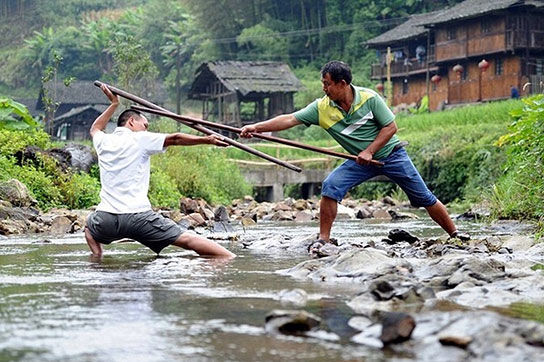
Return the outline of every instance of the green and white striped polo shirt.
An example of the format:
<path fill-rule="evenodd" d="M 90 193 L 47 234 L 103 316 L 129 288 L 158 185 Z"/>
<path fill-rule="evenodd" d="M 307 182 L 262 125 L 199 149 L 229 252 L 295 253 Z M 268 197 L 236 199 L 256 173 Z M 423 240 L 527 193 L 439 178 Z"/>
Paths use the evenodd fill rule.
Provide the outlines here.
<path fill-rule="evenodd" d="M 387 106 L 381 97 L 374 91 L 366 88 L 351 86 L 354 92 L 354 100 L 349 112 L 345 112 L 342 108 L 327 96 L 317 99 L 304 108 L 294 113 L 295 118 L 307 126 L 318 125 L 324 129 L 345 149 L 350 153 L 356 155 L 365 149 L 376 137 L 381 129 L 394 121 L 395 116 Z M 399 142 L 395 134 L 374 156 L 374 159 L 381 159 L 387 157 Z"/>

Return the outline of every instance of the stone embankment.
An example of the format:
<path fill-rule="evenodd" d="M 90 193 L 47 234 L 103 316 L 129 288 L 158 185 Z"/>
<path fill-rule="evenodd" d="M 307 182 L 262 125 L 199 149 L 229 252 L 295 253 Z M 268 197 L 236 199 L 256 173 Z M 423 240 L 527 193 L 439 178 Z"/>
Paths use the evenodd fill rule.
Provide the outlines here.
<path fill-rule="evenodd" d="M 243 199 L 235 200 L 231 205 L 214 207 L 201 199 L 180 198 L 180 209 L 169 210 L 159 209 L 157 211 L 184 227 L 190 229 L 202 227 L 218 232 L 233 232 L 232 226 L 241 223 L 244 227 L 263 221 L 279 221 L 310 222 L 319 218 L 318 199 L 304 200 L 296 200 L 289 198 L 278 203 L 258 202 L 248 196 Z M 83 230 L 86 218 L 92 210 L 81 210 L 51 209 L 46 213 L 42 213 L 35 208 L 36 202 L 31 196 L 26 186 L 15 179 L 0 184 L 0 235 L 24 234 L 29 233 L 44 233 L 59 234 L 79 232 Z M 354 200 L 345 200 L 338 208 L 338 219 L 373 218 L 387 219 L 406 218 L 418 218 L 414 214 L 396 212 L 396 207 L 403 205 L 388 197 L 380 201 Z"/>

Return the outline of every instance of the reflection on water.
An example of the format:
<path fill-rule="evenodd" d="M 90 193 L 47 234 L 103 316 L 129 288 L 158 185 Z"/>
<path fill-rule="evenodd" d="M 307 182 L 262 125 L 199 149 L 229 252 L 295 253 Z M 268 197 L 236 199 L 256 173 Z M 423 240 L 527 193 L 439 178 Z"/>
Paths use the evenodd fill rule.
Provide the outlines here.
<path fill-rule="evenodd" d="M 248 251 L 236 242 L 227 246 L 240 256 L 228 262 L 194 257 L 193 253 L 170 247 L 157 257 L 144 247 L 134 243 L 121 243 L 106 247 L 105 256 L 100 260 L 91 260 L 83 234 L 44 242 L 40 237 L 0 239 L 0 360 L 27 360 L 150 361 L 189 358 L 207 360 L 268 360 L 311 359 L 324 361 L 346 359 L 374 358 L 381 352 L 349 343 L 349 337 L 354 333 L 346 323 L 353 313 L 344 303 L 358 293 L 356 285 L 323 285 L 296 280 L 274 273 L 306 259 L 306 255 L 273 255 Z M 281 304 L 277 295 L 282 289 L 303 288 L 308 294 L 308 303 L 303 309 L 318 315 L 324 320 L 323 335 L 313 338 L 270 336 L 264 333 L 264 316 L 274 308 L 295 308 Z M 422 236 L 441 235 L 441 231 L 435 225 L 422 221 L 396 223 L 371 220 L 367 222 L 338 222 L 335 227 L 335 235 L 347 239 L 381 238 L 392 228 L 401 227 Z M 315 224 L 303 226 L 263 224 L 246 232 L 254 235 L 266 233 L 315 234 L 317 229 Z"/>

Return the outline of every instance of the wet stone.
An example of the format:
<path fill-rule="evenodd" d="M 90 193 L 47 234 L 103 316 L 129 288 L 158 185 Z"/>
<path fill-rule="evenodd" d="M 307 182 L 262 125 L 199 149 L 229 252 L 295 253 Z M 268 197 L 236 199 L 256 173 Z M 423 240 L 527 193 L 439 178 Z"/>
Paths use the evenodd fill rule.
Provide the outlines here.
<path fill-rule="evenodd" d="M 382 324 L 382 332 L 379 339 L 385 344 L 396 343 L 400 343 L 408 340 L 410 337 L 416 325 L 416 323 L 413 317 L 405 313 L 391 312 L 393 313 L 386 313 L 383 317 L 381 322 Z"/>
<path fill-rule="evenodd" d="M 303 223 L 306 222 L 310 222 L 313 218 L 312 214 L 310 210 L 303 210 L 298 212 L 297 211 L 295 218 L 295 222 L 299 222 Z"/>
<path fill-rule="evenodd" d="M 300 335 L 304 335 L 304 333 L 309 331 L 316 327 L 321 323 L 321 319 L 315 315 L 305 311 L 291 310 L 274 310 L 268 314 L 265 319 L 265 330 L 269 333 L 273 334 Z"/>
<path fill-rule="evenodd" d="M 389 209 L 388 212 L 392 218 L 394 220 L 413 219 L 419 219 L 419 217 L 417 215 L 409 213 L 394 211 L 396 210 Z"/>
<path fill-rule="evenodd" d="M 198 211 L 199 207 L 197 200 L 194 200 L 190 198 L 181 198 L 180 201 L 180 211 L 185 214 L 190 214 Z"/>
<path fill-rule="evenodd" d="M 298 288 L 290 290 L 286 289 L 279 291 L 279 297 L 280 303 L 284 304 L 289 304 L 300 307 L 306 305 L 308 298 L 308 294 L 303 290 Z"/>
<path fill-rule="evenodd" d="M 234 232 L 234 228 L 233 227 L 228 221 L 214 221 L 212 225 L 212 231 L 215 233 L 230 233 Z"/>
<path fill-rule="evenodd" d="M 245 217 L 241 219 L 241 224 L 245 227 L 256 225 L 256 223 L 254 219 L 246 217 Z"/>
<path fill-rule="evenodd" d="M 368 207 L 362 207 L 358 209 L 356 213 L 356 218 L 361 219 L 371 218 L 372 217 L 372 213 L 369 209 Z"/>
<path fill-rule="evenodd" d="M 216 208 L 214 212 L 214 221 L 225 222 L 229 220 L 229 215 L 226 207 L 221 205 Z"/>
<path fill-rule="evenodd" d="M 468 345 L 472 342 L 472 338 L 469 336 L 447 335 L 441 335 L 443 336 L 439 336 L 439 341 L 442 345 L 459 347 L 460 348 L 464 349 L 468 347 Z"/>
<path fill-rule="evenodd" d="M 394 297 L 395 295 L 395 289 L 389 282 L 381 280 L 373 282 L 369 288 L 369 290 L 377 299 L 378 300 L 388 300 Z"/>
<path fill-rule="evenodd" d="M 408 232 L 404 230 L 400 229 L 394 229 L 389 232 L 388 237 L 390 239 L 395 242 L 398 242 L 405 241 L 409 243 L 413 243 L 419 241 L 419 239 Z"/>

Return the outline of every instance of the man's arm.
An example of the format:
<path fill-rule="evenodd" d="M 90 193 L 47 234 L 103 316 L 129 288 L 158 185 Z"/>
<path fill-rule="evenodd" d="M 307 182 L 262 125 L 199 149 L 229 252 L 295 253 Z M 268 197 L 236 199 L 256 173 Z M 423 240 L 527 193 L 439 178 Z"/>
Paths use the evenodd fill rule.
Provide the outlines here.
<path fill-rule="evenodd" d="M 244 126 L 241 131 L 240 136 L 244 138 L 251 138 L 253 133 L 269 132 L 285 130 L 302 123 L 297 120 L 294 114 L 283 114 L 285 115 L 280 115 L 268 120 L 257 123 L 250 125 Z"/>
<path fill-rule="evenodd" d="M 101 87 L 102 91 L 106 94 L 111 103 L 109 107 L 98 117 L 96 119 L 91 126 L 90 131 L 91 138 L 94 137 L 95 133 L 104 129 L 111 118 L 117 107 L 119 103 L 118 97 L 112 93 L 106 85 L 102 84 Z"/>
<path fill-rule="evenodd" d="M 393 121 L 381 129 L 375 139 L 366 149 L 362 151 L 358 154 L 356 162 L 361 165 L 368 165 L 372 159 L 374 154 L 382 148 L 393 136 L 397 132 L 398 128 L 395 121 Z"/>
<path fill-rule="evenodd" d="M 225 147 L 229 145 L 225 142 L 224 142 L 222 137 L 214 135 L 206 136 L 205 137 L 192 135 L 181 133 L 174 133 L 166 136 L 163 147 L 175 146 L 174 145 L 178 146 L 182 145 L 186 146 L 204 144 L 208 144 L 215 145 L 221 147 Z"/>

